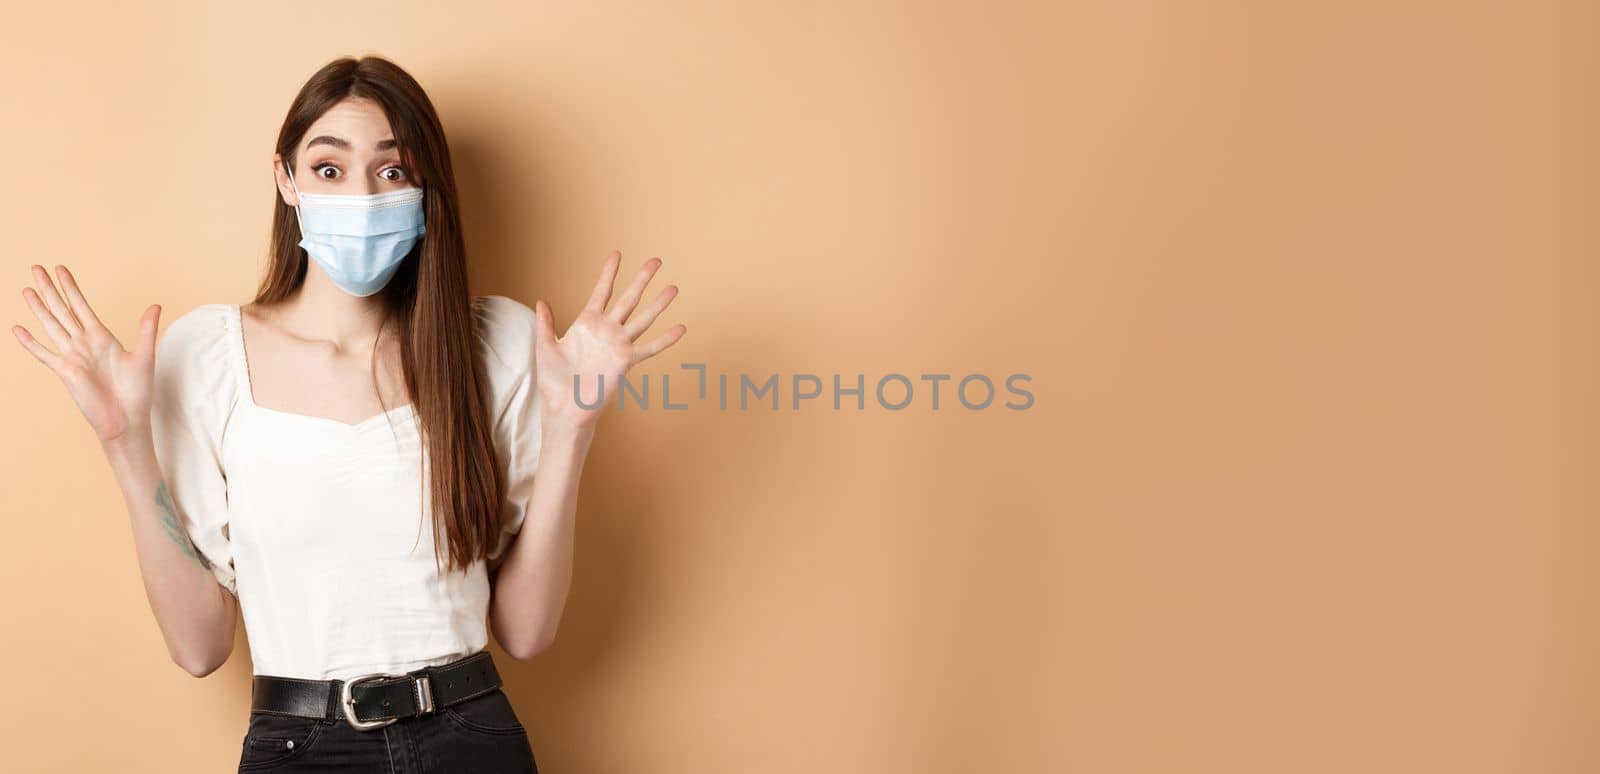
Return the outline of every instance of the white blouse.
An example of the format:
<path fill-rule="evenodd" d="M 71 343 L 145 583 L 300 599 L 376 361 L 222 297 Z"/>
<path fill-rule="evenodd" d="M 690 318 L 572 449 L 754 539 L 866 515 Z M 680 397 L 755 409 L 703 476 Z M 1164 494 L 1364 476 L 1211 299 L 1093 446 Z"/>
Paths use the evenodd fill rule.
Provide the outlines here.
<path fill-rule="evenodd" d="M 255 674 L 315 679 L 344 679 L 367 673 L 397 673 L 445 663 L 482 650 L 488 642 L 489 566 L 496 566 L 526 516 L 541 439 L 533 363 L 535 317 L 530 307 L 501 295 L 472 298 L 478 353 L 487 377 L 494 445 L 508 483 L 502 534 L 489 559 L 443 575 L 435 567 L 431 505 L 422 488 L 426 467 L 413 405 L 404 405 L 354 424 L 258 406 L 253 399 L 238 304 L 204 304 L 172 321 L 156 349 L 151 431 L 165 480 L 192 542 L 207 559 L 218 582 L 239 598 Z"/>

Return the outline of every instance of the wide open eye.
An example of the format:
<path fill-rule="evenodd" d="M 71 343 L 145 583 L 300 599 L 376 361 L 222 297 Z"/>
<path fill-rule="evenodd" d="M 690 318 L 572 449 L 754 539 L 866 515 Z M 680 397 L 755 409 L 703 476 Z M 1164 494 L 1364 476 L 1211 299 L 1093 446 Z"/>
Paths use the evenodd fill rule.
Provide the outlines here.
<path fill-rule="evenodd" d="M 336 167 L 327 163 L 323 163 L 312 167 L 313 172 L 320 177 L 331 180 L 337 179 L 342 172 Z M 331 176 L 324 173 L 324 170 L 331 170 L 335 173 Z"/>
<path fill-rule="evenodd" d="M 385 180 L 391 182 L 398 182 L 408 179 L 404 169 L 399 166 L 391 166 L 381 171 L 380 176 Z"/>

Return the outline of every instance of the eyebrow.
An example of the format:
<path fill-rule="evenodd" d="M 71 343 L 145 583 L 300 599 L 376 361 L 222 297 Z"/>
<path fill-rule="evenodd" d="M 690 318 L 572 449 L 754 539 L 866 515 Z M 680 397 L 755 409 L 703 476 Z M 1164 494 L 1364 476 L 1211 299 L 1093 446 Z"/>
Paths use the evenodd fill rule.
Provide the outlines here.
<path fill-rule="evenodd" d="M 308 142 L 305 147 L 306 151 L 319 144 L 331 145 L 339 149 L 349 151 L 353 144 L 341 138 L 328 135 L 319 135 Z M 392 138 L 377 141 L 376 150 L 389 150 L 397 147 L 397 141 Z"/>

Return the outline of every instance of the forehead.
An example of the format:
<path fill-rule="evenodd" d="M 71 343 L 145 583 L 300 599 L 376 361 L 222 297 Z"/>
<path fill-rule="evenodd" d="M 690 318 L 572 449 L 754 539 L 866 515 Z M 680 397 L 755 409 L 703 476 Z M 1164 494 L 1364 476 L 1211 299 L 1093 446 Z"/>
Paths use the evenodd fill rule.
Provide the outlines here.
<path fill-rule="evenodd" d="M 359 98 L 347 98 L 335 104 L 315 120 L 307 130 L 300 144 L 302 150 L 307 149 L 312 142 L 323 136 L 341 139 L 351 144 L 350 152 L 372 152 L 379 149 L 380 141 L 394 139 L 391 127 L 381 107 L 375 101 Z M 315 143 L 319 150 L 344 150 L 324 141 Z M 384 146 L 392 147 L 392 143 L 385 143 Z"/>

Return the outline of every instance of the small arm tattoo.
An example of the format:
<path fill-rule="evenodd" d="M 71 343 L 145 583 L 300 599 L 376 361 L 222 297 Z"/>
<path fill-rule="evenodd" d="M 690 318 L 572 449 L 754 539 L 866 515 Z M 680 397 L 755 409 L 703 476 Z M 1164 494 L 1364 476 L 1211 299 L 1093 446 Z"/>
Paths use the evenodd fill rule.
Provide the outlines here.
<path fill-rule="evenodd" d="M 190 539 L 177 513 L 176 505 L 164 480 L 158 484 L 155 495 L 155 502 L 161 510 L 161 523 L 167 534 L 185 554 L 193 559 L 204 569 L 210 569 L 212 564 L 199 552 Z"/>

